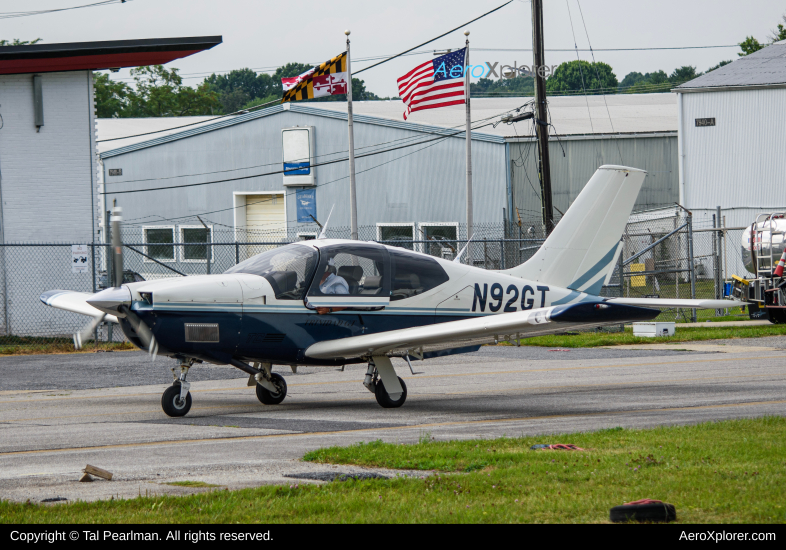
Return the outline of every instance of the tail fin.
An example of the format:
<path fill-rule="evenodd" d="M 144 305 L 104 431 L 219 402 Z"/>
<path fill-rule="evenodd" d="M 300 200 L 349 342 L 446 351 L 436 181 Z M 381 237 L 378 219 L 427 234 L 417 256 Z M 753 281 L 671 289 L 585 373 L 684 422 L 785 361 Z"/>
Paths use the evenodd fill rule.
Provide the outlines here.
<path fill-rule="evenodd" d="M 504 272 L 514 276 L 597 295 L 612 273 L 621 248 L 620 239 L 646 175 L 646 171 L 620 166 L 604 165 L 597 170 L 543 245 L 533 257 L 523 264 Z"/>

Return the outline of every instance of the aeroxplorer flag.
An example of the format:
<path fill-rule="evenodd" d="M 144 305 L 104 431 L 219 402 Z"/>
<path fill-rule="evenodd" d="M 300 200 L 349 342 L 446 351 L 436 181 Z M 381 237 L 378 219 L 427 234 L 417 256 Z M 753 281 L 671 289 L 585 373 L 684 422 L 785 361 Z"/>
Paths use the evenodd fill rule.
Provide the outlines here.
<path fill-rule="evenodd" d="M 284 91 L 282 102 L 287 102 L 347 93 L 348 74 L 347 65 L 347 51 L 296 77 L 290 78 L 281 78 Z"/>

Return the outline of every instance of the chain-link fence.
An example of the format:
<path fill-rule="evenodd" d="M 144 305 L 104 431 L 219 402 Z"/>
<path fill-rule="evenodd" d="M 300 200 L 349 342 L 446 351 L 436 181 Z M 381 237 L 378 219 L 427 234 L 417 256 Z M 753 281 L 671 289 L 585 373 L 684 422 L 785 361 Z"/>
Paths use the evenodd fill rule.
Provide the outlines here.
<path fill-rule="evenodd" d="M 616 269 L 601 294 L 608 297 L 722 298 L 725 294 L 732 274 L 746 275 L 740 245 L 743 228 L 695 227 L 687 211 L 671 208 L 633 214 L 622 237 L 622 249 Z M 74 252 L 72 244 L 0 244 L 0 353 L 18 353 L 21 349 L 61 351 L 73 350 L 71 335 L 90 321 L 84 316 L 47 307 L 40 302 L 39 296 L 49 290 L 60 289 L 92 293 L 108 286 L 107 259 L 111 247 L 105 243 L 92 243 L 80 246 L 81 253 Z M 181 275 L 221 273 L 249 257 L 292 242 L 317 237 L 320 229 L 315 224 L 265 232 L 241 232 L 213 227 L 175 233 L 174 228 L 156 226 L 123 228 L 125 280 L 151 280 Z M 542 223 L 521 221 L 520 223 L 477 224 L 468 244 L 465 224 L 412 224 L 367 226 L 359 228 L 359 239 L 379 242 L 451 260 L 463 250 L 462 263 L 492 270 L 512 268 L 530 259 L 545 241 Z M 726 315 L 748 316 L 741 310 L 675 310 L 665 310 L 658 319 L 688 321 Z M 102 325 L 97 333 L 101 342 L 124 342 L 123 333 L 109 325 Z M 350 238 L 349 227 L 328 228 L 328 238 Z"/>

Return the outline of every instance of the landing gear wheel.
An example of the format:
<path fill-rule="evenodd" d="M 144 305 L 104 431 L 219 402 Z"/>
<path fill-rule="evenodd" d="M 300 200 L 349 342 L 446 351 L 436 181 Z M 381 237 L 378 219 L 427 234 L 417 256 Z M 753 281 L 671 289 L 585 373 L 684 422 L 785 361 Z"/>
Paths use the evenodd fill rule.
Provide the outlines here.
<path fill-rule="evenodd" d="M 403 391 L 400 397 L 396 400 L 391 399 L 381 380 L 376 383 L 375 390 L 375 396 L 378 404 L 384 408 L 397 408 L 402 406 L 406 400 L 407 394 L 407 388 L 403 380 L 399 377 L 398 379 Z"/>
<path fill-rule="evenodd" d="M 278 388 L 278 392 L 272 392 L 257 383 L 256 386 L 256 394 L 260 402 L 267 405 L 271 405 L 280 404 L 285 399 L 287 392 L 287 385 L 285 379 L 280 375 L 276 373 L 271 373 L 271 383 Z"/>
<path fill-rule="evenodd" d="M 180 417 L 186 415 L 190 410 L 192 403 L 190 392 L 186 394 L 185 400 L 180 398 L 180 385 L 172 385 L 165 390 L 162 396 L 162 409 L 169 417 Z"/>

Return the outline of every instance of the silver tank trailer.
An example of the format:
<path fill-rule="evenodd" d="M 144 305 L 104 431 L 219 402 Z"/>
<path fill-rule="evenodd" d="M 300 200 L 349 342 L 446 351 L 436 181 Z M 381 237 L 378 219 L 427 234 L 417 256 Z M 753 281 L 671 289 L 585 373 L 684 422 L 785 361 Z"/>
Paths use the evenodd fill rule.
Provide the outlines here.
<path fill-rule="evenodd" d="M 754 245 L 754 251 L 757 256 L 768 257 L 772 254 L 773 267 L 778 263 L 784 250 L 784 233 L 786 233 L 786 219 L 782 218 L 777 218 L 755 223 L 758 231 L 760 231 L 760 242 Z M 753 274 L 755 273 L 751 251 L 751 229 L 750 225 L 743 233 L 741 238 L 742 258 L 745 266 L 748 271 Z"/>

